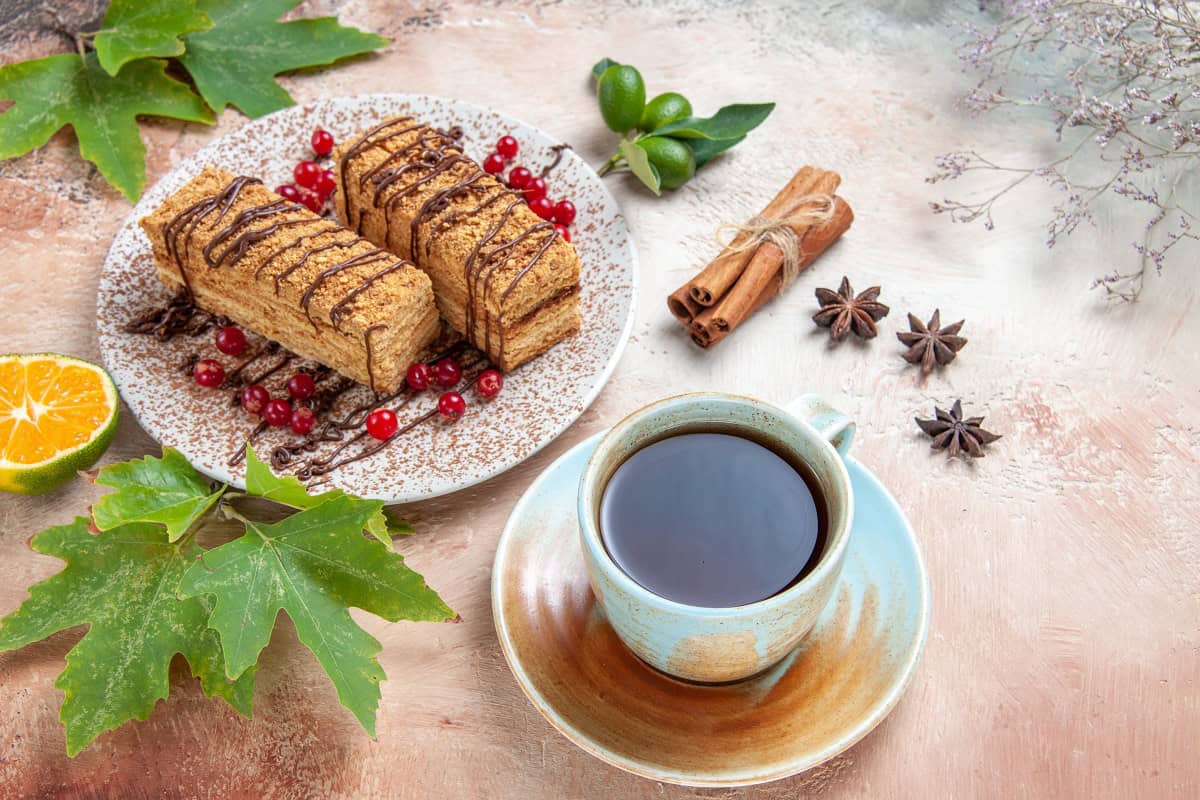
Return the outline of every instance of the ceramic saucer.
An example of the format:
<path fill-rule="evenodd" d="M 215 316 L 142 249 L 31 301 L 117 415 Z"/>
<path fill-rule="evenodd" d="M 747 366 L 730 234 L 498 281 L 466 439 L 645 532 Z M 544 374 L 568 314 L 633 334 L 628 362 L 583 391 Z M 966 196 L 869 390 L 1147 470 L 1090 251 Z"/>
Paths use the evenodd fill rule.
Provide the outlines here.
<path fill-rule="evenodd" d="M 599 435 L 579 444 L 548 467 L 516 504 L 499 542 L 492 579 L 493 613 L 503 652 L 522 689 L 551 724 L 585 751 L 622 769 L 659 781 L 694 786 L 737 786 L 776 780 L 807 770 L 844 751 L 872 730 L 895 706 L 911 678 L 925 641 L 929 620 L 928 581 L 912 528 L 892 497 L 872 473 L 852 458 L 846 460 L 855 495 L 855 517 L 843 573 L 835 598 L 801 647 L 777 666 L 748 681 L 726 686 L 697 686 L 676 681 L 646 666 L 619 641 L 596 603 L 586 577 L 577 529 L 576 496 L 581 473 Z"/>

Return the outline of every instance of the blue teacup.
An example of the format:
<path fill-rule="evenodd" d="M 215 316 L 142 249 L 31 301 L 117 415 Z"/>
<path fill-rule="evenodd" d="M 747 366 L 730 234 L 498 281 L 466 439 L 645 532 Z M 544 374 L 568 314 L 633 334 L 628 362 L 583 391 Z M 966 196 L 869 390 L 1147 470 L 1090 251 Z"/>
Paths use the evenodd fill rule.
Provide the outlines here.
<path fill-rule="evenodd" d="M 611 625 L 624 643 L 643 660 L 660 671 L 691 682 L 721 683 L 745 679 L 768 669 L 794 650 L 814 625 L 831 598 L 839 578 L 853 518 L 853 498 L 849 476 L 838 452 L 848 449 L 855 430 L 852 421 L 813 395 L 803 396 L 786 410 L 749 398 L 719 393 L 694 393 L 667 398 L 640 409 L 616 424 L 598 443 L 581 480 L 578 503 L 581 538 L 590 584 Z M 761 601 L 729 608 L 716 608 L 687 605 L 654 594 L 627 575 L 610 556 L 600 535 L 599 510 L 606 485 L 618 467 L 638 450 L 665 437 L 699 431 L 741 434 L 763 443 L 782 456 L 806 465 L 828 507 L 823 551 L 813 570 L 788 588 Z"/>

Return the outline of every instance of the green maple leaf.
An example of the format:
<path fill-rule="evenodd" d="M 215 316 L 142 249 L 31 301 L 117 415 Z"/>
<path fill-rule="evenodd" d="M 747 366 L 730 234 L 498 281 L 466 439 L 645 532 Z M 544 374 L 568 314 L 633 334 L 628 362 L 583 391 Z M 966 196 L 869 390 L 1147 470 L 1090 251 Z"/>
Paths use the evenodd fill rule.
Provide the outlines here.
<path fill-rule="evenodd" d="M 271 525 L 245 519 L 247 534 L 208 552 L 183 575 L 179 593 L 186 597 L 213 594 L 216 603 L 208 624 L 219 633 L 225 655 L 227 675 L 233 679 L 252 667 L 269 641 L 279 610 L 285 611 L 295 626 L 299 640 L 312 651 L 335 686 L 339 699 L 373 737 L 381 683 L 386 677 L 375 657 L 382 645 L 353 621 L 347 609 L 354 606 L 389 620 L 445 621 L 455 614 L 398 555 L 360 533 L 383 504 L 340 495 Z"/>
<path fill-rule="evenodd" d="M 166 61 L 150 58 L 129 63 L 115 78 L 102 69 L 94 52 L 82 57 L 77 54 L 61 54 L 0 67 L 0 99 L 14 100 L 14 104 L 0 115 L 0 159 L 12 158 L 44 144 L 56 131 L 68 124 L 74 128 L 82 156 L 96 165 L 103 176 L 129 199 L 136 200 L 145 184 L 145 149 L 139 135 L 136 119 L 139 115 L 158 115 L 211 124 L 212 116 L 202 101 L 186 85 L 165 75 Z"/>
<path fill-rule="evenodd" d="M 178 540 L 218 501 L 226 488 L 223 484 L 215 491 L 177 450 L 164 446 L 162 459 L 147 457 L 104 467 L 98 473 L 95 483 L 116 488 L 116 492 L 102 496 L 92 509 L 96 527 L 104 531 L 132 522 L 151 522 L 165 525 L 171 542 Z"/>
<path fill-rule="evenodd" d="M 258 458 L 252 447 L 247 446 L 246 486 L 248 494 L 264 498 L 300 510 L 312 508 L 337 497 L 349 497 L 359 503 L 370 503 L 373 510 L 365 526 L 366 530 L 389 549 L 392 545 L 392 536 L 412 533 L 413 529 L 408 522 L 391 517 L 376 501 L 368 501 L 346 494 L 339 489 L 334 488 L 317 495 L 310 495 L 304 485 L 295 476 L 278 476 L 263 462 Z"/>
<path fill-rule="evenodd" d="M 342 491 L 336 488 L 317 495 L 310 495 L 303 484 L 293 476 L 277 476 L 257 455 L 252 446 L 248 446 L 246 456 L 246 490 L 248 494 L 260 497 L 301 510 L 314 507 L 330 499 L 345 495 Z"/>
<path fill-rule="evenodd" d="M 200 93 L 212 108 L 219 111 L 227 105 L 234 105 L 250 117 L 257 117 L 293 104 L 293 98 L 274 80 L 277 74 L 302 68 L 332 64 L 339 59 L 372 51 L 387 45 L 387 38 L 341 25 L 332 17 L 276 22 L 277 18 L 298 4 L 299 0 L 199 0 L 198 7 L 214 21 L 212 29 L 185 34 L 186 50 L 179 60 L 191 75 Z"/>
<path fill-rule="evenodd" d="M 102 27 L 93 40 L 100 65 L 111 75 L 116 76 L 125 63 L 147 57 L 169 57 L 182 55 L 185 48 L 180 35 L 186 32 L 206 29 L 212 26 L 212 20 L 204 13 L 196 10 L 195 0 L 111 0 L 103 20 Z"/>
<path fill-rule="evenodd" d="M 236 681 L 227 681 L 219 637 L 205 625 L 212 608 L 207 598 L 178 599 L 175 592 L 180 578 L 202 552 L 191 537 L 172 543 L 159 525 L 131 524 L 92 536 L 86 517 L 79 517 L 71 524 L 49 528 L 32 539 L 33 550 L 67 561 L 65 570 L 30 588 L 30 597 L 0 624 L 0 651 L 19 648 L 63 630 L 86 624 L 90 630 L 66 655 L 67 665 L 54 684 L 65 692 L 60 717 L 66 728 L 67 754 L 74 756 L 101 733 L 133 719 L 147 720 L 157 702 L 169 695 L 169 666 L 175 654 L 183 654 L 207 696 L 220 696 L 243 715 L 251 715 L 254 668 L 247 668 Z"/>
<path fill-rule="evenodd" d="M 389 537 L 402 536 L 406 536 L 415 533 L 415 529 L 411 523 L 407 520 L 397 516 L 392 512 L 385 508 L 384 511 L 386 529 Z"/>

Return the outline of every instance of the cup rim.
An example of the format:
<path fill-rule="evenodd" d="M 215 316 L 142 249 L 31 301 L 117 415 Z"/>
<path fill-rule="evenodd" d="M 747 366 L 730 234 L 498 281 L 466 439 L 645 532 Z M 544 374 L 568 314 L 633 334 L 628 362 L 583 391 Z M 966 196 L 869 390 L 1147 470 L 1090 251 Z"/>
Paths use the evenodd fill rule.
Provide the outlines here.
<path fill-rule="evenodd" d="M 713 617 L 727 616 L 732 612 L 743 613 L 771 611 L 788 605 L 798 596 L 839 568 L 853 524 L 854 507 L 851 481 L 841 454 L 807 421 L 778 406 L 744 395 L 713 391 L 702 391 L 677 394 L 654 401 L 629 413 L 605 431 L 590 455 L 581 476 L 577 497 L 577 514 L 583 540 L 593 557 L 610 565 L 608 576 L 624 591 L 633 593 L 644 601 L 667 611 L 682 612 L 692 616 Z M 782 591 L 761 600 L 741 605 L 716 607 L 692 605 L 662 597 L 638 583 L 613 560 L 604 545 L 593 515 L 584 507 L 585 499 L 590 493 L 598 493 L 599 487 L 590 492 L 599 463 L 607 446 L 619 432 L 628 428 L 639 418 L 665 405 L 682 401 L 692 402 L 706 399 L 732 401 L 752 406 L 785 418 L 823 446 L 831 457 L 836 478 L 844 488 L 846 506 L 842 525 L 833 533 L 817 566 L 800 580 Z"/>

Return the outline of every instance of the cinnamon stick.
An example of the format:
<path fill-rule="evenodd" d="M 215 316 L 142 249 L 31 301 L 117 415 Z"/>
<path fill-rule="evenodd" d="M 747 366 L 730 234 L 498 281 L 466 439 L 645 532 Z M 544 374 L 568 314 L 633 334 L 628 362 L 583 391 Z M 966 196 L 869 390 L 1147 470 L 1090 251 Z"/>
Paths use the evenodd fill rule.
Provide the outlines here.
<path fill-rule="evenodd" d="M 715 325 L 714 317 L 718 312 L 717 307 L 710 307 L 696 317 L 689 326 L 689 333 L 692 339 L 703 347 L 708 347 L 724 338 L 742 321 L 754 313 L 759 308 L 780 291 L 782 283 L 782 274 L 780 273 L 763 287 L 757 296 L 752 299 L 741 319 L 731 326 L 726 319 L 724 326 Z"/>
<path fill-rule="evenodd" d="M 689 325 L 693 320 L 704 308 L 689 295 L 689 286 L 685 284 L 668 296 L 667 304 L 670 311 L 683 325 Z"/>
<path fill-rule="evenodd" d="M 729 326 L 728 320 L 735 316 L 739 322 L 751 312 L 750 307 L 758 297 L 762 289 L 780 269 L 783 259 L 783 253 L 778 246 L 770 242 L 763 242 L 753 253 L 735 284 L 718 302 L 718 310 L 712 321 L 717 328 L 724 330 Z M 840 176 L 832 172 L 823 172 L 812 182 L 810 194 L 832 195 L 840 182 Z M 802 241 L 810 226 L 793 228 L 794 233 Z"/>
<path fill-rule="evenodd" d="M 687 284 L 689 294 L 696 303 L 706 307 L 715 304 L 736 281 L 750 259 L 751 251 L 742 249 L 753 234 L 744 231 L 735 237 L 718 256 Z M 810 166 L 803 166 L 767 205 L 761 213 L 762 217 L 779 217 L 786 213 L 798 198 L 811 194 L 825 193 L 832 194 L 840 182 L 840 175 Z"/>
<path fill-rule="evenodd" d="M 692 340 L 702 347 L 709 347 L 723 339 L 781 289 L 783 253 L 773 242 L 764 242 L 754 253 L 738 281 L 718 304 L 704 310 L 693 318 L 689 330 Z M 833 216 L 824 224 L 795 231 L 800 240 L 799 270 L 804 270 L 850 227 L 854 217 L 852 209 L 842 197 L 834 197 Z"/>

